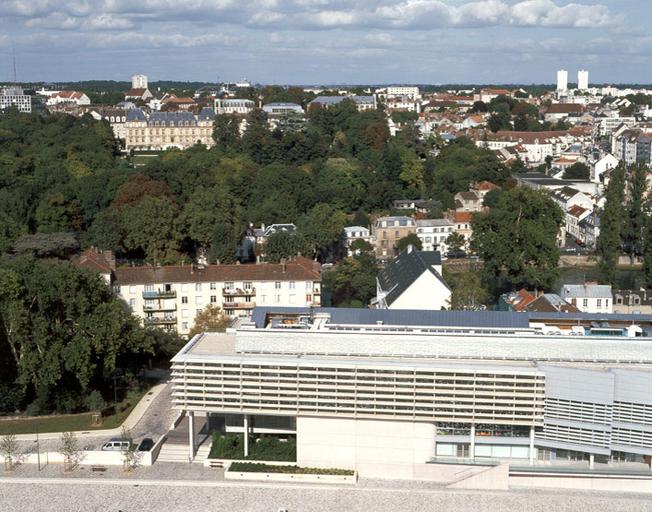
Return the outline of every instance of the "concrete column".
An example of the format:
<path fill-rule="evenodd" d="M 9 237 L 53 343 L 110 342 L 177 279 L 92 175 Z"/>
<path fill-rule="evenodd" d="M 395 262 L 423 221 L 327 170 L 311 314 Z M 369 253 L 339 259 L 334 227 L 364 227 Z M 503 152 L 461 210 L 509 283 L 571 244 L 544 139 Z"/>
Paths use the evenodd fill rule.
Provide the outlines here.
<path fill-rule="evenodd" d="M 249 417 L 245 413 L 244 418 L 244 430 L 243 428 L 244 436 L 244 455 L 246 458 L 249 454 Z"/>
<path fill-rule="evenodd" d="M 589 467 L 590 469 L 594 469 L 594 454 L 590 454 L 589 461 Z"/>
<path fill-rule="evenodd" d="M 470 458 L 475 459 L 475 425 L 471 424 L 470 436 L 470 440 L 469 453 Z"/>
<path fill-rule="evenodd" d="M 529 436 L 529 464 L 532 465 L 534 464 L 534 447 L 535 427 L 531 425 Z"/>
<path fill-rule="evenodd" d="M 433 451 L 434 452 L 433 455 L 435 458 L 437 455 L 437 425 L 435 422 L 434 426 Z"/>
<path fill-rule="evenodd" d="M 195 430 L 194 412 L 190 410 L 187 414 L 188 418 L 189 438 L 189 461 L 191 462 L 194 458 L 196 441 Z"/>

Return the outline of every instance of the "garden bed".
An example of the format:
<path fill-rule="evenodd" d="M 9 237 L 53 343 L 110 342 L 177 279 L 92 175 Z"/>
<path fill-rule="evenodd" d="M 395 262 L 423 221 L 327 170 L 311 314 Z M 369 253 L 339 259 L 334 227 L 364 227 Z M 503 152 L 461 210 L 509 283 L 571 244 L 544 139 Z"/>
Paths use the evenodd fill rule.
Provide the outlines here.
<path fill-rule="evenodd" d="M 355 471 L 347 469 L 302 467 L 294 465 L 278 465 L 248 462 L 232 462 L 226 470 L 224 475 L 225 479 L 238 480 L 250 480 L 271 481 L 324 483 L 355 484 L 357 480 L 357 476 Z"/>
<path fill-rule="evenodd" d="M 243 434 L 223 434 L 215 433 L 213 436 L 209 459 L 247 460 L 264 461 L 273 461 L 296 462 L 296 440 L 293 438 L 284 441 L 272 436 L 261 436 L 257 440 L 252 437 L 249 441 L 249 453 L 247 457 L 244 456 L 244 438 Z"/>

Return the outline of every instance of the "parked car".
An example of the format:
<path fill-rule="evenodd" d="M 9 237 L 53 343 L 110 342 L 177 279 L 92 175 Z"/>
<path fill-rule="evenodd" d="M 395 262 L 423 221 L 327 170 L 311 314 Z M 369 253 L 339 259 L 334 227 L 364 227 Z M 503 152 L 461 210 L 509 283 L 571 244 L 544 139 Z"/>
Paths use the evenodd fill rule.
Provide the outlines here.
<path fill-rule="evenodd" d="M 120 438 L 113 438 L 107 442 L 102 446 L 101 450 L 106 451 L 121 451 L 128 450 L 130 446 L 130 441 Z"/>
<path fill-rule="evenodd" d="M 463 251 L 455 251 L 451 250 L 446 253 L 446 258 L 452 259 L 461 258 L 465 258 L 467 254 Z"/>
<path fill-rule="evenodd" d="M 138 451 L 150 451 L 154 445 L 154 441 L 150 438 L 144 438 L 140 443 L 138 447 Z"/>

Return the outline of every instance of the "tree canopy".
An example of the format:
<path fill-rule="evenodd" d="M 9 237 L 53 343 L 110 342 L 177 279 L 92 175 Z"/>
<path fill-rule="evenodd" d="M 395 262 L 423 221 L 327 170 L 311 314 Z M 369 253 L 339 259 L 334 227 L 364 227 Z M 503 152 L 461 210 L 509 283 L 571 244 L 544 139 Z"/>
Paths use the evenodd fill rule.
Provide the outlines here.
<path fill-rule="evenodd" d="M 473 233 L 471 248 L 483 259 L 485 273 L 494 278 L 503 278 L 512 286 L 525 286 L 539 288 L 551 288 L 558 274 L 559 251 L 556 244 L 557 234 L 562 222 L 562 211 L 547 194 L 524 187 L 516 187 L 503 193 L 495 206 L 488 212 L 479 212 L 474 215 L 471 222 Z"/>

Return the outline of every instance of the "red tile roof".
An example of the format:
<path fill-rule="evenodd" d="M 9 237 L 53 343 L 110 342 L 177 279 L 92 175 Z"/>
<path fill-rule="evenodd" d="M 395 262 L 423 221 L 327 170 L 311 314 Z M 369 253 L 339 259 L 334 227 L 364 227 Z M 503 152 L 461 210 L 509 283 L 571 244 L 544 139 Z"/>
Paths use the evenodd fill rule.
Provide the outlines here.
<path fill-rule="evenodd" d="M 149 266 L 132 267 L 124 266 L 116 269 L 117 285 L 148 284 L 182 282 L 214 282 L 237 281 L 320 281 L 319 263 L 315 262 L 304 257 L 299 256 L 284 265 L 280 264 L 235 264 L 207 265 L 202 267 L 185 265 Z"/>

